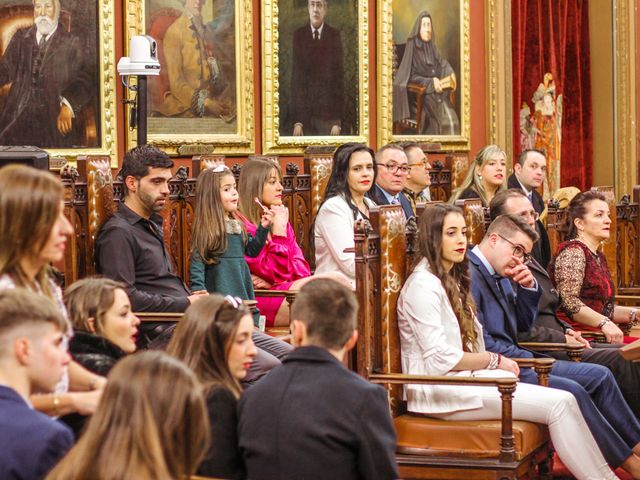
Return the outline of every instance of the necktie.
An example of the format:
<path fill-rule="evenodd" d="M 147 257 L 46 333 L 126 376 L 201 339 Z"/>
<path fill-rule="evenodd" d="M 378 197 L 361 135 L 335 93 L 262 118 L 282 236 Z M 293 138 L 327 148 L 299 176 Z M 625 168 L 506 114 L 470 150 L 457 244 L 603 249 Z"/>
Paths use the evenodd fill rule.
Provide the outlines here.
<path fill-rule="evenodd" d="M 397 196 L 393 198 L 391 202 L 392 205 L 399 205 L 400 203 L 399 199 Z"/>
<path fill-rule="evenodd" d="M 313 38 L 314 40 L 318 40 L 319 38 L 319 33 L 317 29 L 314 29 L 313 34 Z"/>
<path fill-rule="evenodd" d="M 528 195 L 528 198 L 532 204 L 532 192 L 528 192 L 527 197 Z"/>
<path fill-rule="evenodd" d="M 501 276 L 497 274 L 494 274 L 493 277 L 501 294 L 508 304 L 513 305 L 515 302 L 515 293 L 509 279 Z"/>
<path fill-rule="evenodd" d="M 38 47 L 41 48 L 43 47 L 47 39 L 48 35 L 42 35 L 38 44 Z"/>

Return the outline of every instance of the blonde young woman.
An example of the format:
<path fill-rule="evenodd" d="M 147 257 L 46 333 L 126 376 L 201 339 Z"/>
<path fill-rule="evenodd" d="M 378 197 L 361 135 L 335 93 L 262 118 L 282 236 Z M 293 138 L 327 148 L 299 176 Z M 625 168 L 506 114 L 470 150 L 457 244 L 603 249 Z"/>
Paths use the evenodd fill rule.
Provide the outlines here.
<path fill-rule="evenodd" d="M 22 165 L 10 165 L 0 169 L 0 289 L 22 287 L 52 299 L 66 318 L 67 314 L 60 289 L 53 280 L 50 265 L 63 259 L 67 239 L 73 232 L 73 228 L 63 213 L 63 188 L 52 174 Z M 31 396 L 31 402 L 36 409 L 51 415 L 58 416 L 76 412 L 85 415 L 93 413 L 99 400 L 105 379 L 86 370 L 73 361 L 69 365 L 68 373 L 53 394 Z M 66 341 L 73 334 L 70 326 Z"/>
<path fill-rule="evenodd" d="M 457 200 L 462 199 L 477 198 L 481 199 L 483 206 L 488 207 L 491 200 L 497 191 L 502 190 L 506 188 L 506 173 L 507 169 L 505 152 L 499 147 L 495 145 L 487 145 L 479 151 L 470 167 L 466 176 L 461 185 L 452 194 L 449 203 L 454 204 Z"/>
<path fill-rule="evenodd" d="M 123 359 L 114 367 L 109 376 L 109 381 L 98 409 L 89 422 L 87 429 L 76 445 L 48 476 L 47 480 L 88 479 L 114 480 L 119 479 L 147 479 L 178 480 L 192 476 L 204 456 L 209 440 L 209 431 L 202 389 L 196 377 L 186 365 L 165 353 L 154 351 L 147 351 Z"/>

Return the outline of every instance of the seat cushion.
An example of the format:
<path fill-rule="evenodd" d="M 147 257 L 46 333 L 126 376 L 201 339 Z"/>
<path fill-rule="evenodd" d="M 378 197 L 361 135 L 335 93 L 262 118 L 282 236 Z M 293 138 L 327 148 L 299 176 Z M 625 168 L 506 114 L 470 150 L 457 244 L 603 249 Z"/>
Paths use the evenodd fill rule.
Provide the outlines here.
<path fill-rule="evenodd" d="M 394 418 L 397 435 L 398 452 L 410 454 L 469 456 L 484 458 L 498 457 L 501 427 L 501 422 L 496 420 L 478 421 L 448 421 L 408 414 Z M 514 446 L 517 460 L 521 459 L 541 445 L 546 439 L 546 425 L 514 420 L 513 424 Z"/>

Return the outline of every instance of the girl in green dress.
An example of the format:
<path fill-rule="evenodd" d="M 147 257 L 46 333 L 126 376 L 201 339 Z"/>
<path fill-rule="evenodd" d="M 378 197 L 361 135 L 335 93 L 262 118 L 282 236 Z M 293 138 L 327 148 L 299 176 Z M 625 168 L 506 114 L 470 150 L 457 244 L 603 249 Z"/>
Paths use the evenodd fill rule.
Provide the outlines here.
<path fill-rule="evenodd" d="M 191 287 L 193 291 L 206 289 L 210 293 L 215 292 L 251 300 L 255 298 L 251 275 L 244 256 L 256 257 L 265 244 L 273 216 L 272 212 L 265 209 L 256 233 L 253 237 L 247 233 L 238 210 L 238 196 L 235 179 L 230 170 L 222 164 L 215 168 L 205 170 L 199 175 L 196 186 L 196 204 L 192 235 L 193 241 L 190 271 Z"/>

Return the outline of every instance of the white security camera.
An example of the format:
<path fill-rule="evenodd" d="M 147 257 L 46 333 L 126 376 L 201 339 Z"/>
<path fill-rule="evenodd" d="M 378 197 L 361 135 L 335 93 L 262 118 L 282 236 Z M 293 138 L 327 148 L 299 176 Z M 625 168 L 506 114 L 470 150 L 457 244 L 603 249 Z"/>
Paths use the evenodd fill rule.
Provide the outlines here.
<path fill-rule="evenodd" d="M 145 35 L 139 35 L 131 37 L 130 48 L 130 57 L 122 57 L 118 63 L 117 68 L 119 74 L 123 76 L 136 75 L 140 76 L 159 75 L 160 71 L 160 64 L 157 57 L 157 43 L 152 37 Z"/>

